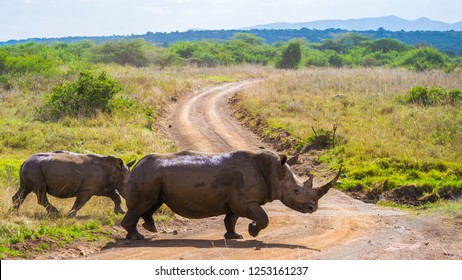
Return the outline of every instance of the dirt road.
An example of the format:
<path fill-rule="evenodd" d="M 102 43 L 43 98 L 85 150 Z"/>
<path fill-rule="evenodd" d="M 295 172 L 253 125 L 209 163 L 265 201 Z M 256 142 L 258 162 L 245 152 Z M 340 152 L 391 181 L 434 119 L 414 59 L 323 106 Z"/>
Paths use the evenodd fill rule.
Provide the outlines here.
<path fill-rule="evenodd" d="M 426 216 L 414 216 L 398 210 L 380 207 L 353 199 L 337 190 L 332 190 L 320 200 L 318 211 L 312 214 L 302 214 L 294 211 L 275 201 L 264 206 L 270 218 L 270 225 L 256 238 L 252 238 L 247 232 L 247 226 L 250 221 L 244 218 L 239 219 L 236 227 L 238 232 L 244 235 L 244 240 L 224 240 L 223 216 L 199 220 L 179 219 L 172 224 L 159 225 L 160 232 L 155 234 L 139 229 L 148 239 L 140 241 L 131 241 L 120 239 L 106 245 L 100 253 L 87 256 L 86 259 L 284 259 L 435 259 L 462 259 L 462 244 L 457 229 L 447 226 L 443 220 Z M 227 107 L 227 99 L 244 87 L 253 85 L 257 81 L 245 81 L 230 83 L 203 90 L 192 95 L 175 105 L 168 123 L 172 135 L 178 142 L 181 148 L 209 152 L 224 152 L 239 149 L 259 150 L 263 147 L 270 149 L 268 145 L 261 142 L 251 133 L 236 123 Z"/>

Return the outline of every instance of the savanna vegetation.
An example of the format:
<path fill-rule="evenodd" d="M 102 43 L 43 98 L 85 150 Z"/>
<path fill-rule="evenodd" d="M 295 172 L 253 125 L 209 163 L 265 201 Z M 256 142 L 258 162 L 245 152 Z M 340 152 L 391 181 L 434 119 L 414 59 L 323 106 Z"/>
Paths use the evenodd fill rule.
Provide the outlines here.
<path fill-rule="evenodd" d="M 262 120 L 268 127 L 264 133 L 271 134 L 283 130 L 296 140 L 292 145 L 294 149 L 310 146 L 316 141 L 328 142 L 324 145 L 313 145 L 313 147 L 329 148 L 318 160 L 337 168 L 340 164 L 344 165 L 345 176 L 339 186 L 340 189 L 365 193 L 367 200 L 377 201 L 387 196 L 399 203 L 419 204 L 440 199 L 452 199 L 462 196 L 462 116 L 461 112 L 462 100 L 462 77 L 460 73 L 445 73 L 441 71 L 415 72 L 402 69 L 369 68 L 353 69 L 330 69 L 308 69 L 274 74 L 254 88 L 247 90 L 241 95 L 239 106 L 244 108 L 256 119 Z M 336 126 L 334 147 L 332 139 L 334 125 Z"/>
<path fill-rule="evenodd" d="M 414 47 L 389 39 L 374 40 L 368 37 L 351 34 L 310 45 L 302 39 L 268 45 L 255 35 L 238 33 L 229 41 L 177 42 L 161 48 L 141 40 L 95 43 L 87 41 L 47 45 L 31 43 L 0 47 L 0 250 L 1 258 L 15 257 L 26 258 L 80 241 L 104 242 L 118 231 L 116 226 L 122 217 L 111 213 L 112 203 L 108 198 L 92 198 L 75 219 L 49 219 L 43 207 L 37 205 L 35 196 L 31 193 L 17 213 L 10 211 L 11 197 L 19 186 L 19 168 L 26 158 L 37 152 L 63 150 L 85 153 L 89 152 L 120 157 L 126 162 L 152 152 L 171 152 L 178 149 L 157 126 L 165 106 L 182 95 L 207 85 L 248 78 L 263 78 L 259 85 L 240 94 L 239 104 L 254 118 L 261 119 L 269 128 L 287 131 L 296 139 L 293 148 L 298 148 L 317 140 L 319 135 L 313 135 L 312 127 L 327 134 L 335 123 L 338 127 L 335 148 L 327 149 L 320 160 L 334 167 L 344 163 L 346 176 L 339 188 L 360 190 L 379 195 L 384 191 L 410 185 L 422 192 L 420 197 L 433 194 L 438 198 L 452 198 L 460 195 L 462 187 L 461 138 L 462 116 L 460 112 L 462 82 L 459 57 L 451 57 L 430 47 Z M 55 199 L 50 196 L 50 201 L 65 213 L 71 206 L 73 199 Z M 170 219 L 168 209 L 164 209 L 164 219 Z"/>

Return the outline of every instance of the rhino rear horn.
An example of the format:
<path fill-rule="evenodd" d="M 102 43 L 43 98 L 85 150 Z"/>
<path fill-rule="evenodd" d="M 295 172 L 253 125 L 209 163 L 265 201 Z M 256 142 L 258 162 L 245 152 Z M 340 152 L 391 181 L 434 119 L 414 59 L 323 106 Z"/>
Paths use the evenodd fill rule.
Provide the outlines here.
<path fill-rule="evenodd" d="M 329 189 L 335 185 L 341 174 L 342 168 L 342 166 L 340 166 L 340 168 L 335 178 L 334 179 L 323 186 L 316 188 L 316 192 L 319 198 L 326 194 L 329 190 Z"/>
<path fill-rule="evenodd" d="M 304 182 L 304 187 L 311 188 L 313 187 L 313 183 L 314 175 L 311 174 L 307 180 L 307 181 Z"/>

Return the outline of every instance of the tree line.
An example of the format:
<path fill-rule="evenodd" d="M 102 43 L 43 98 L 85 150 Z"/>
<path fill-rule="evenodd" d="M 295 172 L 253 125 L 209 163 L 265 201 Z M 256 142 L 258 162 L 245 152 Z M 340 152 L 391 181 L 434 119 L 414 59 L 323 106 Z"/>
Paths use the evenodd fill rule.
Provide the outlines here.
<path fill-rule="evenodd" d="M 75 73 L 92 65 L 100 63 L 109 64 L 131 65 L 137 67 L 156 66 L 162 69 L 166 67 L 184 65 L 193 65 L 199 67 L 213 67 L 243 64 L 267 65 L 279 68 L 291 69 L 303 67 L 403 67 L 417 71 L 425 71 L 435 69 L 443 69 L 449 71 L 462 67 L 462 56 L 452 57 L 430 46 L 410 46 L 398 40 L 389 38 L 375 39 L 355 33 L 348 33 L 336 38 L 322 40 L 320 43 L 309 43 L 303 39 L 297 39 L 271 44 L 265 43 L 263 38 L 247 33 L 236 33 L 230 40 L 180 41 L 160 47 L 141 39 L 113 41 L 96 44 L 90 41 L 82 41 L 74 43 L 56 43 L 49 45 L 32 42 L 8 46 L 0 46 L 0 83 L 5 84 L 9 78 L 18 74 L 31 73 L 37 73 L 47 75 Z"/>
<path fill-rule="evenodd" d="M 4 42 L 0 42 L 0 45 L 9 45 L 20 44 L 28 42 L 51 44 L 58 42 L 74 43 L 80 41 L 89 40 L 99 44 L 109 41 L 114 41 L 140 39 L 160 45 L 168 45 L 180 41 L 192 41 L 215 40 L 228 41 L 237 33 L 248 33 L 263 38 L 265 43 L 272 45 L 278 42 L 285 42 L 294 39 L 301 38 L 311 43 L 320 43 L 325 39 L 337 38 L 347 33 L 352 32 L 375 39 L 389 38 L 398 40 L 409 45 L 427 45 L 432 46 L 452 56 L 462 55 L 462 31 L 392 31 L 381 28 L 376 30 L 358 31 L 350 31 L 336 28 L 332 28 L 324 30 L 303 28 L 299 29 L 263 29 L 241 30 L 192 30 L 181 32 L 149 32 L 142 34 L 83 37 L 41 38 L 35 38 L 23 40 L 12 40 Z"/>

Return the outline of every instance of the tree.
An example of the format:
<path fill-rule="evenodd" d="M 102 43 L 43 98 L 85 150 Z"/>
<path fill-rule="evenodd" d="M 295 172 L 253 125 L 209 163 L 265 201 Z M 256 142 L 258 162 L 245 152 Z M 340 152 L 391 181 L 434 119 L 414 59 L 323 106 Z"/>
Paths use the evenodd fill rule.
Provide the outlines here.
<path fill-rule="evenodd" d="M 212 54 L 208 52 L 195 52 L 192 57 L 187 60 L 187 63 L 199 67 L 214 67 L 220 64 L 220 61 Z"/>
<path fill-rule="evenodd" d="M 259 45 L 263 43 L 264 39 L 255 35 L 247 33 L 235 33 L 233 37 L 230 39 L 233 40 L 242 41 L 250 45 Z"/>
<path fill-rule="evenodd" d="M 281 55 L 276 65 L 277 68 L 284 69 L 296 69 L 301 60 L 302 56 L 301 50 L 301 46 L 302 44 L 300 40 L 293 40 L 288 43 L 286 47 L 283 48 Z"/>
<path fill-rule="evenodd" d="M 387 53 L 393 51 L 401 52 L 407 50 L 408 48 L 409 47 L 400 41 L 394 39 L 386 38 L 382 38 L 384 39 L 379 39 L 372 42 L 367 47 L 368 51 L 373 52 L 382 52 Z"/>
<path fill-rule="evenodd" d="M 122 65 L 132 65 L 138 67 L 146 66 L 148 63 L 147 57 L 146 59 L 144 48 L 147 46 L 143 39 L 137 39 L 135 40 L 127 40 L 116 42 L 107 42 L 97 47 L 94 58 L 95 62 L 112 63 L 116 63 Z"/>
<path fill-rule="evenodd" d="M 146 56 L 148 60 L 152 62 L 155 65 L 159 66 L 160 70 L 163 70 L 165 67 L 178 64 L 181 60 L 181 58 L 179 55 L 168 50 L 163 48 L 156 48 L 146 52 Z"/>
<path fill-rule="evenodd" d="M 188 59 L 192 57 L 195 51 L 199 49 L 198 43 L 196 42 L 184 41 L 180 41 L 174 43 L 169 46 L 169 49 L 173 52 L 179 55 L 181 58 Z"/>
<path fill-rule="evenodd" d="M 321 50 L 332 50 L 339 53 L 347 53 L 351 49 L 367 42 L 371 39 L 366 36 L 360 35 L 356 33 L 346 33 L 337 38 L 331 39 L 324 39 L 321 44 L 316 47 Z"/>
<path fill-rule="evenodd" d="M 338 68 L 342 68 L 345 63 L 343 57 L 336 53 L 333 53 L 333 54 L 329 56 L 328 61 L 331 67 L 332 66 Z"/>

